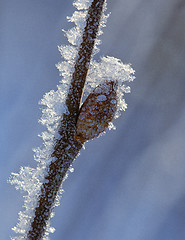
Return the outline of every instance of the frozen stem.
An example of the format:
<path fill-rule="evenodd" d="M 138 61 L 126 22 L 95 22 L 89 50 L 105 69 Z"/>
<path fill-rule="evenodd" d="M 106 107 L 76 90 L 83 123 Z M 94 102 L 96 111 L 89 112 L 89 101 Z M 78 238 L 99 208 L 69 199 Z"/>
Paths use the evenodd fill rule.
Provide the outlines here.
<path fill-rule="evenodd" d="M 56 197 L 60 188 L 61 184 L 64 179 L 69 168 L 73 161 L 76 157 L 81 149 L 83 145 L 80 141 L 76 140 L 74 137 L 76 130 L 76 124 L 79 112 L 80 104 L 88 70 L 96 37 L 98 30 L 102 12 L 105 0 L 94 0 L 89 8 L 87 17 L 86 24 L 83 34 L 82 41 L 78 53 L 78 57 L 75 64 L 74 71 L 72 78 L 71 84 L 69 90 L 66 100 L 66 104 L 68 111 L 63 116 L 59 129 L 59 137 L 55 141 L 54 149 L 52 155 L 53 160 L 48 167 L 47 174 L 45 177 L 45 181 L 41 187 L 41 193 L 38 199 L 37 207 L 35 209 L 34 218 L 32 219 L 30 229 L 27 234 L 27 239 L 32 240 L 38 240 L 42 238 L 45 232 L 48 220 L 50 219 L 50 215 L 53 209 Z"/>

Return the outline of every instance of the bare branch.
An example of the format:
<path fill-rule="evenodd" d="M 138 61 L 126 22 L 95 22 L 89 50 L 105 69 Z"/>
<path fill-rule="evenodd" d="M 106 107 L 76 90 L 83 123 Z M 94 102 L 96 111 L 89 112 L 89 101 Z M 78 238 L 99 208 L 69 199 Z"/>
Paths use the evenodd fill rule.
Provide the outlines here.
<path fill-rule="evenodd" d="M 27 239 L 32 240 L 38 240 L 42 238 L 45 232 L 46 226 L 49 219 L 54 206 L 55 200 L 59 190 L 62 182 L 70 166 L 78 154 L 81 149 L 83 145 L 80 141 L 76 140 L 74 137 L 76 130 L 76 124 L 78 115 L 85 82 L 90 62 L 95 41 L 97 34 L 102 12 L 103 6 L 105 0 L 94 0 L 89 8 L 85 28 L 83 33 L 82 42 L 80 46 L 78 54 L 78 58 L 75 64 L 75 69 L 73 74 L 71 83 L 66 101 L 66 105 L 68 109 L 68 113 L 64 114 L 60 125 L 59 132 L 60 138 L 55 140 L 54 150 L 51 157 L 54 159 L 50 164 L 48 168 L 48 172 L 44 182 L 41 188 L 41 193 L 38 199 L 38 204 L 35 210 L 35 215 L 33 220 L 32 220 L 30 229 L 27 235 Z"/>

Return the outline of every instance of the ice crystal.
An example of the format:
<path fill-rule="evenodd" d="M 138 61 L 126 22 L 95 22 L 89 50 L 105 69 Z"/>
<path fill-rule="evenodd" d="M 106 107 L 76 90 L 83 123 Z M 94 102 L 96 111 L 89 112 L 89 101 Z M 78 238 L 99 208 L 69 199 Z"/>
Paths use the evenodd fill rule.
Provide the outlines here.
<path fill-rule="evenodd" d="M 79 10 L 83 10 L 86 9 L 84 10 L 88 9 L 92 1 L 93 0 L 78 0 L 74 1 L 73 5 Z"/>
<path fill-rule="evenodd" d="M 125 104 L 124 94 L 130 92 L 130 88 L 131 87 L 127 86 L 126 82 L 130 82 L 134 80 L 135 79 L 134 74 L 135 71 L 131 68 L 130 64 L 123 64 L 120 59 L 108 56 L 106 57 L 102 57 L 99 62 L 95 60 L 92 60 L 90 66 L 86 82 L 85 89 L 85 93 L 86 95 L 90 93 L 94 88 L 102 82 L 106 80 L 113 81 L 117 81 L 118 84 L 117 93 L 118 98 L 117 111 L 115 115 L 115 118 L 119 117 L 121 111 L 126 109 L 127 107 L 126 102 Z"/>
<path fill-rule="evenodd" d="M 55 91 L 53 90 L 45 94 L 39 103 L 43 106 L 42 111 L 42 115 L 39 122 L 46 127 L 46 130 L 39 134 L 43 141 L 43 146 L 34 149 L 34 158 L 38 163 L 37 168 L 21 167 L 19 174 L 13 172 L 9 181 L 18 189 L 26 192 L 24 199 L 24 211 L 19 212 L 19 222 L 13 229 L 17 236 L 11 239 L 25 239 L 26 235 L 29 230 L 30 223 L 34 216 L 34 210 L 37 205 L 37 199 L 40 193 L 41 186 L 45 180 L 44 179 L 47 167 L 52 160 L 51 155 L 53 149 L 54 139 L 58 138 L 57 130 L 63 115 L 67 110 L 65 102 L 74 69 L 74 65 L 77 58 L 80 44 L 82 40 L 82 35 L 86 22 L 87 11 L 93 0 L 76 0 L 73 4 L 77 9 L 71 17 L 67 17 L 68 21 L 73 23 L 76 25 L 67 31 L 63 30 L 68 40 L 69 45 L 64 45 L 57 47 L 63 59 L 64 60 L 56 65 L 60 73 L 61 79 Z M 118 84 L 117 97 L 118 95 L 117 110 L 115 117 L 119 116 L 121 110 L 125 110 L 126 106 L 124 99 L 124 94 L 130 92 L 130 88 L 124 84 L 127 81 L 132 81 L 134 78 L 134 71 L 130 65 L 122 63 L 119 59 L 112 57 L 103 57 L 98 61 L 92 59 L 91 61 L 86 81 L 85 90 L 85 95 L 89 94 L 96 87 L 104 81 L 116 81 Z M 98 33 L 93 52 L 93 55 L 99 51 L 98 46 L 101 42 L 98 38 L 102 33 L 102 28 L 105 27 L 107 19 L 109 15 L 105 15 L 106 5 L 106 0 L 104 5 Z M 43 239 L 47 240 L 50 232 L 54 232 L 54 228 L 50 226 L 50 222 L 48 220 L 46 231 Z M 55 206 L 59 205 L 61 195 L 63 191 L 61 187 L 56 199 Z M 96 101 L 103 101 L 104 96 L 99 95 L 99 99 Z M 113 128 L 113 124 L 109 122 L 109 128 Z M 73 169 L 71 165 L 69 171 L 73 172 Z M 54 213 L 51 214 L 51 218 L 54 214 Z"/>

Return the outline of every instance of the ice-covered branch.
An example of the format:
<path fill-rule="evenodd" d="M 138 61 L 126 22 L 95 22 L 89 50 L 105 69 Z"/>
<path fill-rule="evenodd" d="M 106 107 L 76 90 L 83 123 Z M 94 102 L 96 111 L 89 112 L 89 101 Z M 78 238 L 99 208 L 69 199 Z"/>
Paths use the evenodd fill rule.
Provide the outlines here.
<path fill-rule="evenodd" d="M 89 8 L 81 45 L 79 49 L 78 56 L 75 65 L 71 83 L 66 101 L 67 111 L 63 116 L 59 130 L 59 135 L 55 142 L 54 149 L 52 154 L 53 160 L 50 164 L 48 170 L 45 180 L 41 188 L 41 194 L 38 198 L 38 205 L 35 210 L 35 215 L 33 220 L 31 223 L 31 228 L 27 234 L 27 238 L 31 240 L 41 239 L 44 233 L 46 226 L 54 205 L 56 197 L 62 182 L 70 166 L 75 158 L 82 147 L 82 143 L 74 138 L 78 113 L 79 113 L 80 103 L 88 69 L 97 33 L 102 11 L 104 2 L 104 0 L 94 0 Z"/>
<path fill-rule="evenodd" d="M 124 94 L 130 92 L 130 88 L 124 82 L 134 80 L 134 71 L 129 64 L 123 64 L 119 59 L 112 57 L 102 57 L 99 62 L 95 61 L 92 57 L 98 50 L 97 45 L 101 43 L 97 36 L 102 35 L 102 29 L 105 25 L 107 17 L 104 13 L 106 6 L 106 0 L 75 0 L 74 5 L 77 9 L 68 20 L 75 23 L 75 27 L 65 32 L 69 42 L 72 45 L 60 46 L 59 49 L 64 60 L 56 65 L 62 76 L 61 84 L 57 85 L 58 89 L 45 94 L 40 103 L 46 106 L 42 111 L 42 115 L 40 122 L 47 127 L 47 131 L 45 131 L 40 135 L 43 140 L 43 147 L 35 149 L 35 153 L 34 157 L 38 164 L 36 168 L 22 167 L 19 174 L 13 173 L 10 180 L 11 184 L 15 184 L 17 189 L 23 190 L 27 192 L 24 203 L 25 210 L 19 213 L 19 223 L 12 229 L 20 235 L 11 239 L 27 239 L 31 240 L 48 239 L 49 232 L 53 232 L 54 228 L 50 227 L 50 219 L 53 215 L 53 208 L 59 204 L 60 194 L 62 190 L 61 186 L 71 168 L 73 162 L 79 153 L 85 142 L 101 135 L 108 128 L 113 128 L 112 120 L 116 118 L 120 115 L 120 111 L 125 110 L 127 106 L 124 99 Z M 85 101 L 81 105 L 82 95 L 88 95 Z"/>

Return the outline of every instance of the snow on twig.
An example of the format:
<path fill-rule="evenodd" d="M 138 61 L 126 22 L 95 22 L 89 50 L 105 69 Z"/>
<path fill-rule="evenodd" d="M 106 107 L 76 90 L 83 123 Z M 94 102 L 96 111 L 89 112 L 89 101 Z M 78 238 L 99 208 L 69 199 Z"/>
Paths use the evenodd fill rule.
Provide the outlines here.
<path fill-rule="evenodd" d="M 94 55 L 98 50 L 98 45 L 101 42 L 96 38 L 102 34 L 102 27 L 104 27 L 108 16 L 104 14 L 106 7 L 106 0 L 78 0 L 73 3 L 77 9 L 72 16 L 67 20 L 75 23 L 75 27 L 65 32 L 70 45 L 58 47 L 64 61 L 57 64 L 62 79 L 57 90 L 46 93 L 40 103 L 47 107 L 43 109 L 40 121 L 48 129 L 40 135 L 43 139 L 43 147 L 34 149 L 35 154 L 34 157 L 38 164 L 36 169 L 22 166 L 19 174 L 13 173 L 10 180 L 11 184 L 15 184 L 17 189 L 21 189 L 27 192 L 25 199 L 24 206 L 25 210 L 19 213 L 19 222 L 13 229 L 18 235 L 11 239 L 49 239 L 49 233 L 54 231 L 54 227 L 50 227 L 50 220 L 53 215 L 53 210 L 55 206 L 59 205 L 59 199 L 62 191 L 61 184 L 65 180 L 73 162 L 83 146 L 84 142 L 97 136 L 111 126 L 111 121 L 115 118 L 119 116 L 121 110 L 125 110 L 126 105 L 123 97 L 125 93 L 130 91 L 129 87 L 124 84 L 125 81 L 132 81 L 134 78 L 134 71 L 129 65 L 125 65 L 118 59 L 111 57 L 104 57 L 98 62 L 92 59 Z M 85 93 L 92 92 L 81 106 L 82 95 L 85 90 Z M 104 117 L 104 123 L 99 121 L 98 115 Z M 80 126 L 86 124 L 83 133 Z M 91 106 L 89 111 L 83 106 Z M 95 125 L 100 127 L 95 130 Z M 90 132 L 91 136 L 87 137 Z M 85 116 L 86 120 L 82 120 Z"/>

